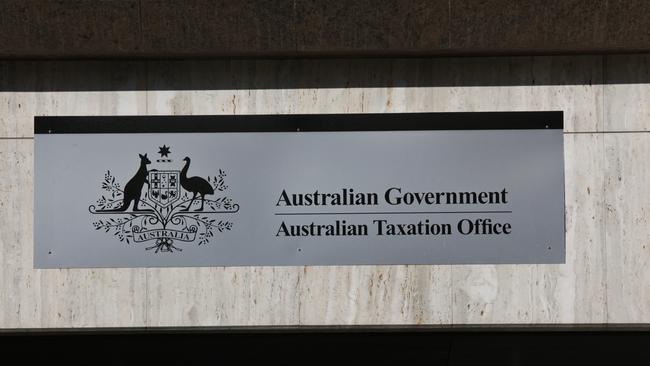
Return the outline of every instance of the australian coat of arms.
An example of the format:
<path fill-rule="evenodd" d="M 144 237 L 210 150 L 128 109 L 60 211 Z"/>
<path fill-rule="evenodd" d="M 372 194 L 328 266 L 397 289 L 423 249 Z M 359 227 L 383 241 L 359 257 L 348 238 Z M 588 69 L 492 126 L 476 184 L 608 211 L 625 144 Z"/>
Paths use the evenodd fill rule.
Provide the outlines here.
<path fill-rule="evenodd" d="M 90 214 L 103 216 L 103 218 L 93 222 L 94 229 L 113 234 L 119 241 L 129 244 L 145 243 L 145 250 L 154 250 L 156 253 L 182 251 L 181 245 L 195 243 L 199 245 L 208 244 L 216 234 L 231 230 L 234 224 L 223 216 L 237 213 L 240 206 L 225 194 L 228 188 L 225 182 L 226 173 L 220 169 L 212 176 L 202 177 L 196 176 L 188 177 L 191 161 L 188 156 L 183 159 L 184 164 L 181 170 L 165 169 L 147 169 L 151 162 L 146 154 L 139 154 L 140 162 L 139 169 L 123 187 L 109 169 L 105 174 L 101 188 L 106 192 L 89 208 Z M 171 152 L 169 147 L 163 145 L 158 152 L 162 157 L 156 161 L 163 168 L 174 162 L 167 157 Z"/>

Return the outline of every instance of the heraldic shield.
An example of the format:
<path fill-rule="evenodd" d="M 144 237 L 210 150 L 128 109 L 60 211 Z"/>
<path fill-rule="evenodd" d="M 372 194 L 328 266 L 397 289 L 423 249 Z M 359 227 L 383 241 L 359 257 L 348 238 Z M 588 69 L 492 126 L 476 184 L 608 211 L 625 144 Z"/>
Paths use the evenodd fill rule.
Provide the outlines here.
<path fill-rule="evenodd" d="M 149 199 L 150 199 L 162 207 L 165 207 L 175 202 L 180 198 L 179 177 L 180 176 L 179 171 L 150 171 L 148 176 L 149 186 Z"/>

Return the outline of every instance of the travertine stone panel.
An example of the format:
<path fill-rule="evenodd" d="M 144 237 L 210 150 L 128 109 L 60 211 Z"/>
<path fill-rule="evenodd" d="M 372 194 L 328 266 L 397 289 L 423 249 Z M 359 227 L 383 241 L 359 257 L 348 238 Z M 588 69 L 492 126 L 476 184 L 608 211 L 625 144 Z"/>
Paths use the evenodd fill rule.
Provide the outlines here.
<path fill-rule="evenodd" d="M 400 60 L 309 60 L 149 61 L 122 68 L 106 64 L 88 72 L 93 63 L 56 62 L 49 65 L 38 63 L 0 62 L 0 285 L 0 327 L 175 326 L 393 324 L 650 323 L 650 195 L 649 132 L 650 127 L 648 55 L 617 56 L 596 56 L 408 59 Z M 33 142 L 31 138 L 34 115 L 358 113 L 370 112 L 489 111 L 497 110 L 565 110 L 566 264 L 552 265 L 272 267 L 33 270 Z M 145 89 L 142 67 L 147 67 Z"/>
<path fill-rule="evenodd" d="M 362 111 L 361 93 L 354 89 L 344 89 L 345 83 L 336 79 L 347 79 L 346 62 L 340 61 L 335 65 L 342 66 L 334 71 L 320 88 L 301 87 L 307 85 L 314 85 L 321 70 L 316 66 L 305 61 L 280 60 L 262 61 L 221 61 L 162 61 L 149 63 L 149 87 L 147 109 L 149 114 L 199 115 L 204 114 L 280 114 L 303 113 L 357 113 Z M 331 85 L 341 87 L 327 87 Z"/>
<path fill-rule="evenodd" d="M 603 101 L 602 68 L 601 57 L 591 56 L 589 57 L 532 57 L 496 58 L 472 58 L 441 60 L 434 64 L 434 73 L 440 73 L 444 79 L 436 84 L 445 86 L 432 88 L 431 98 L 433 105 L 432 111 L 527 111 L 560 110 L 564 111 L 564 130 L 568 132 L 584 132 L 601 131 L 603 127 L 602 105 Z"/>
<path fill-rule="evenodd" d="M 536 266 L 534 289 L 533 323 L 606 323 L 606 280 L 604 200 L 604 147 L 602 134 L 565 134 L 565 214 L 566 236 L 566 264 L 556 265 L 547 265 L 541 264 Z"/>
<path fill-rule="evenodd" d="M 454 323 L 464 324 L 517 323 L 581 323 L 588 322 L 601 323 L 605 321 L 605 277 L 603 201 L 603 147 L 601 134 L 567 134 L 565 138 L 566 246 L 566 264 L 453 266 L 452 274 L 454 297 L 453 317 Z"/>
<path fill-rule="evenodd" d="M 605 80 L 606 114 L 606 131 L 650 131 L 650 55 L 616 55 L 606 56 Z"/>
<path fill-rule="evenodd" d="M 41 325 L 42 311 L 40 304 L 41 278 L 40 274 L 33 270 L 32 260 L 33 254 L 32 236 L 33 178 L 33 140 L 0 140 L 0 259 L 2 260 L 0 268 L 0 326 L 4 328 L 21 327 L 37 327 Z"/>
<path fill-rule="evenodd" d="M 330 325 L 343 324 L 347 325 L 370 324 L 451 324 L 451 266 L 334 266 L 330 267 L 305 267 L 300 280 L 300 325 L 314 325 L 323 324 Z"/>
<path fill-rule="evenodd" d="M 464 266 L 453 266 L 452 273 L 453 301 L 453 324 L 472 324 L 521 323 L 532 323 L 533 313 L 534 292 L 533 288 L 535 269 L 533 265 L 476 265 Z"/>
<path fill-rule="evenodd" d="M 108 61 L 64 61 L 36 62 L 4 61 L 0 64 L 0 137 L 33 137 L 33 116 L 102 115 L 131 115 L 146 114 L 146 91 L 142 90 L 144 85 L 144 64 Z"/>
<path fill-rule="evenodd" d="M 40 276 L 41 286 L 39 295 L 42 318 L 42 327 L 142 327 L 146 325 L 146 290 L 145 269 L 63 269 L 59 270 L 40 270 L 36 271 Z"/>
<path fill-rule="evenodd" d="M 607 287 L 608 321 L 612 323 L 650 323 L 650 161 L 650 133 L 605 134 L 606 162 L 605 201 L 606 205 Z"/>
<path fill-rule="evenodd" d="M 33 327 L 90 327 L 145 326 L 145 269 L 84 269 L 34 270 L 33 262 L 33 139 L 0 139 L 0 248 L 2 264 L 0 271 L 0 328 Z"/>
<path fill-rule="evenodd" d="M 31 92 L 10 92 L 0 91 L 0 137 L 24 137 L 33 135 L 33 117 L 37 114 L 38 105 L 44 102 L 44 98 L 39 94 Z"/>
<path fill-rule="evenodd" d="M 155 114 L 239 114 L 424 112 L 562 110 L 565 114 L 565 131 L 599 131 L 603 130 L 602 107 L 602 57 L 595 56 L 571 57 L 452 58 L 383 60 L 379 59 L 344 60 L 190 61 L 150 62 L 148 75 L 150 81 L 147 112 Z"/>
<path fill-rule="evenodd" d="M 250 325 L 297 325 L 299 320 L 299 291 L 301 267 L 218 267 L 216 268 L 169 268 L 147 269 L 148 295 L 148 326 L 227 326 Z"/>

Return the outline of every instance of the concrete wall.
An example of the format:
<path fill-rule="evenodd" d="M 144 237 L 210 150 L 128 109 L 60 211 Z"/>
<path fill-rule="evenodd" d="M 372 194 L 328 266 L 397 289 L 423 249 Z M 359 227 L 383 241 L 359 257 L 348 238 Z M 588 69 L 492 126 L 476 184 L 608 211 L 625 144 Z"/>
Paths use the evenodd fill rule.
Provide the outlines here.
<path fill-rule="evenodd" d="M 0 328 L 75 327 L 390 324 L 650 323 L 650 55 L 415 59 L 401 60 L 148 61 L 120 61 L 0 62 Z M 560 265 L 482 265 L 218 268 L 33 270 L 33 115 L 99 115 L 333 113 L 447 111 L 561 110 L 565 111 L 566 226 L 567 261 Z"/>
<path fill-rule="evenodd" d="M 341 1 L 319 0 L 77 0 L 56 1 L 48 0 L 5 0 L 0 2 L 0 58 L 25 58 L 179 57 L 188 58 L 215 57 L 321 56 L 404 55 L 485 55 L 593 52 L 650 52 L 650 34 L 647 30 L 650 19 L 650 3 L 646 0 L 423 0 Z"/>

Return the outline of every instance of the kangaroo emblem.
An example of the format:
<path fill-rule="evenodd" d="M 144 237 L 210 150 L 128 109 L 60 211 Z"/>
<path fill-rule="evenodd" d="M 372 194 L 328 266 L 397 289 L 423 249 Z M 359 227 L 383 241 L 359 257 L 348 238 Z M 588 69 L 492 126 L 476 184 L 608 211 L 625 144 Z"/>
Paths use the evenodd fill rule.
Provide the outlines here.
<path fill-rule="evenodd" d="M 146 154 L 139 154 L 140 160 L 140 167 L 134 176 L 129 180 L 125 186 L 122 205 L 118 208 L 109 211 L 126 211 L 133 201 L 133 211 L 152 211 L 148 209 L 139 209 L 138 204 L 140 200 L 142 189 L 145 183 L 149 184 L 147 177 L 148 177 L 148 172 L 146 166 L 151 163 Z"/>

